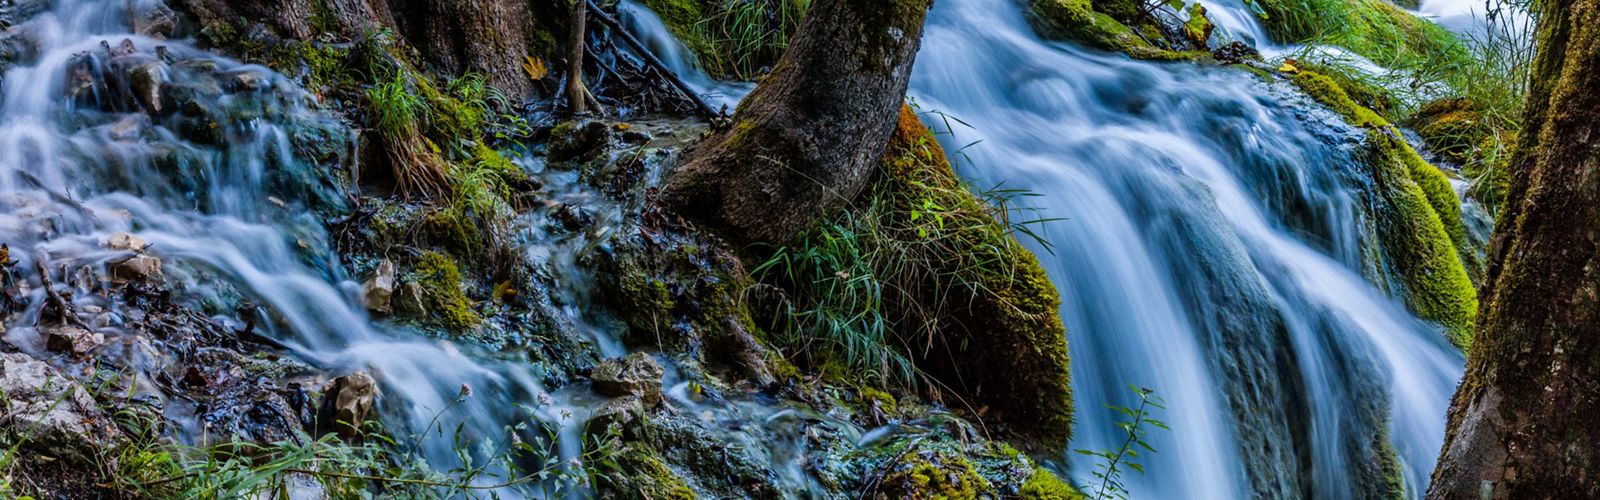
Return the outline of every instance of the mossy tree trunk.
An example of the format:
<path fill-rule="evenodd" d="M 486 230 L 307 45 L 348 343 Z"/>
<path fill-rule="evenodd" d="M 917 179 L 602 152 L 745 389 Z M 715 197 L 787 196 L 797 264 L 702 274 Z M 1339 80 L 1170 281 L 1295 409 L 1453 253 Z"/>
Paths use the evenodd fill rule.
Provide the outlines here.
<path fill-rule="evenodd" d="M 1430 498 L 1600 498 L 1600 338 L 1600 214 L 1600 0 L 1549 0 L 1539 3 L 1538 53 L 1516 157 L 1511 164 L 1512 178 L 1505 208 L 1492 243 L 1478 335 L 1470 353 L 1466 375 L 1457 391 L 1449 417 L 1449 431 L 1429 493 Z"/>
<path fill-rule="evenodd" d="M 896 124 L 929 5 L 928 0 L 817 0 L 774 70 L 740 106 L 729 128 L 709 135 L 684 154 L 681 163 L 662 188 L 659 200 L 674 211 L 715 229 L 738 245 L 759 241 L 784 243 L 859 193 L 879 159 Z"/>
<path fill-rule="evenodd" d="M 205 27 L 215 32 L 235 31 L 241 19 L 262 23 L 278 38 L 310 41 L 328 35 L 344 39 L 357 39 L 368 33 L 390 28 L 406 43 L 415 48 L 428 65 L 453 75 L 472 71 L 483 75 L 491 85 L 513 98 L 529 97 L 537 90 L 535 84 L 521 68 L 525 57 L 547 54 L 555 47 L 555 35 L 565 28 L 567 2 L 551 0 L 180 0 L 183 7 Z"/>

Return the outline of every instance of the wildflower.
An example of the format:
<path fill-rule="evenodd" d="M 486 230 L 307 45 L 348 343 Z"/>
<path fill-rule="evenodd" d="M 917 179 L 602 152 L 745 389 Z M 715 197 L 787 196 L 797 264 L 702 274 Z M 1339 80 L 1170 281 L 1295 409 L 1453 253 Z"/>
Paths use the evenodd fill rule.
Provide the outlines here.
<path fill-rule="evenodd" d="M 552 400 L 550 396 L 546 393 L 539 393 L 537 396 L 538 403 L 542 406 L 547 406 L 551 404 Z"/>
<path fill-rule="evenodd" d="M 458 396 L 458 400 L 464 400 L 472 396 L 473 391 L 470 385 L 466 383 L 461 383 L 460 388 Z"/>

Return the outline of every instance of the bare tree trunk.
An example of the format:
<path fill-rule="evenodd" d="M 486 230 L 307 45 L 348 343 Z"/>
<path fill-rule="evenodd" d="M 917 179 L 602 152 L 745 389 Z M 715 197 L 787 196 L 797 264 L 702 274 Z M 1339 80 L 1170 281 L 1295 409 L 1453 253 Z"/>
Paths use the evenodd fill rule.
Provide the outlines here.
<path fill-rule="evenodd" d="M 567 92 L 570 112 L 575 115 L 581 115 L 588 112 L 587 90 L 583 82 L 583 72 L 588 2 L 584 0 L 574 0 L 571 27 L 568 68 L 568 85 Z"/>
<path fill-rule="evenodd" d="M 665 206 L 719 232 L 738 245 L 758 241 L 783 243 L 858 194 L 882 153 L 898 118 L 929 4 L 927 0 L 817 0 L 774 70 L 740 106 L 729 128 L 709 135 L 685 153 L 677 170 L 668 178 L 658 198 Z"/>
<path fill-rule="evenodd" d="M 1600 0 L 1546 0 L 1535 4 L 1539 10 L 1538 51 L 1517 154 L 1512 161 L 1508 201 L 1492 243 L 1478 335 L 1470 351 L 1467 371 L 1453 401 L 1445 444 L 1429 492 L 1429 498 L 1600 498 L 1600 333 L 1600 164 Z"/>

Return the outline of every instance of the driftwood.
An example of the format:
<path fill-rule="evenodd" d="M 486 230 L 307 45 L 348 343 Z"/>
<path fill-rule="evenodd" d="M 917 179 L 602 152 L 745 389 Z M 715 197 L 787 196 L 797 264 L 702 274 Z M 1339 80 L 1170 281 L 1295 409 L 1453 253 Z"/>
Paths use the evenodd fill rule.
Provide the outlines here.
<path fill-rule="evenodd" d="M 613 33 L 619 37 L 639 54 L 646 64 L 662 75 L 687 98 L 694 103 L 699 114 L 708 119 L 719 119 L 724 116 L 708 104 L 678 75 L 666 67 L 644 44 L 625 29 L 618 20 L 594 4 L 593 0 L 584 0 L 595 17 L 612 29 Z"/>

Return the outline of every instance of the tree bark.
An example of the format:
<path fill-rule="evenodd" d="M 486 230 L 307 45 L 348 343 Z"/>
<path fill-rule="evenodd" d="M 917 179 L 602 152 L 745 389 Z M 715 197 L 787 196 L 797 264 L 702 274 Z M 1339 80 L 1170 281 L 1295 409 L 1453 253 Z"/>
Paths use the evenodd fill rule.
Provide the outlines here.
<path fill-rule="evenodd" d="M 570 26 L 568 73 L 568 85 L 567 92 L 570 112 L 574 115 L 587 114 L 587 92 L 583 79 L 584 52 L 585 54 L 584 39 L 586 35 L 587 13 L 587 0 L 575 0 L 572 13 L 572 20 Z"/>
<path fill-rule="evenodd" d="M 1508 201 L 1492 242 L 1478 335 L 1469 355 L 1467 370 L 1450 410 L 1448 435 L 1429 492 L 1429 498 L 1600 498 L 1600 338 L 1600 209 L 1600 0 L 1547 0 L 1539 3 L 1538 52 L 1512 172 Z"/>
<path fill-rule="evenodd" d="M 858 194 L 882 154 L 897 121 L 929 5 L 928 0 L 817 0 L 774 70 L 740 106 L 729 128 L 713 133 L 685 152 L 677 170 L 666 180 L 658 199 L 671 210 L 714 229 L 737 245 L 759 241 L 783 244 Z"/>

